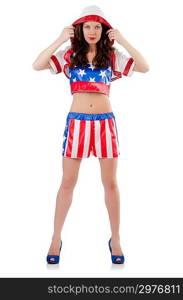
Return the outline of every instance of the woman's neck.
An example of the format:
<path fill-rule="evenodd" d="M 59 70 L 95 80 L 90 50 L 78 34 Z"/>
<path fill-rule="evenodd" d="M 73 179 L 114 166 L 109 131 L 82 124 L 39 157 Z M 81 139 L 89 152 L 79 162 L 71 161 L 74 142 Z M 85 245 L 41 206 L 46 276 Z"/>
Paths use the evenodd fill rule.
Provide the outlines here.
<path fill-rule="evenodd" d="M 90 45 L 89 48 L 88 52 L 92 54 L 95 54 L 96 52 L 96 44 L 92 44 L 94 45 Z"/>

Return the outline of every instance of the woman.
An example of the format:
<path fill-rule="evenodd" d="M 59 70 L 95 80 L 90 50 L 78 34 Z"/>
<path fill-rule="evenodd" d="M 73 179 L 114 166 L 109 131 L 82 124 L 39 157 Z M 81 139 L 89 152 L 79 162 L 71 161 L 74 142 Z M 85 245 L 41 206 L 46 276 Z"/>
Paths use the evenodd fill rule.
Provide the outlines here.
<path fill-rule="evenodd" d="M 40 54 L 33 64 L 33 68 L 37 70 L 50 69 L 52 74 L 57 74 L 63 72 L 70 81 L 71 91 L 73 95 L 73 101 L 66 120 L 66 124 L 64 134 L 62 154 L 63 158 L 63 175 L 61 184 L 57 194 L 54 224 L 54 231 L 51 244 L 48 252 L 47 259 L 47 263 L 58 263 L 62 246 L 61 233 L 65 219 L 72 201 L 73 193 L 75 187 L 82 158 L 87 158 L 91 153 L 99 159 L 101 170 L 101 177 L 105 193 L 105 202 L 109 215 L 111 231 L 111 237 L 108 243 L 111 254 L 112 263 L 120 264 L 124 262 L 124 255 L 121 248 L 119 228 L 120 224 L 120 197 L 116 177 L 118 157 L 120 153 L 116 122 L 109 99 L 109 94 L 110 82 L 125 75 L 130 77 L 134 71 L 143 72 L 147 72 L 149 68 L 145 60 L 139 52 L 134 48 L 130 44 L 117 29 L 113 29 L 106 19 L 103 13 L 99 7 L 93 5 L 84 8 L 79 18 L 69 26 L 64 28 L 60 36 L 47 48 Z M 128 57 L 113 47 L 114 39 L 129 52 L 130 57 Z M 71 45 L 53 54 L 69 37 L 71 41 Z"/>

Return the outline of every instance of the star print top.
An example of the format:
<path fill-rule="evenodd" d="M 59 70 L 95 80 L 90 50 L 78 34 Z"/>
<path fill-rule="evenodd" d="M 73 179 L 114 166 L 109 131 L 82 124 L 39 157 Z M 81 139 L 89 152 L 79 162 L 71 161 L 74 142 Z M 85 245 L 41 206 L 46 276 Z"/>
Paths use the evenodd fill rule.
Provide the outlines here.
<path fill-rule="evenodd" d="M 73 69 L 69 68 L 71 54 L 75 55 L 71 46 L 67 46 L 64 50 L 60 50 L 50 57 L 49 62 L 50 67 L 50 71 L 52 74 L 56 74 L 64 72 L 65 76 L 70 80 L 71 93 L 80 92 L 96 92 L 105 94 L 109 96 L 110 85 L 113 80 L 123 77 L 121 75 L 130 76 L 134 73 L 133 69 L 135 65 L 135 61 L 132 57 L 128 57 L 124 54 L 115 48 L 115 50 L 111 57 L 111 65 L 107 68 L 103 68 L 97 69 L 93 65 L 89 63 L 84 67 L 78 66 Z"/>
<path fill-rule="evenodd" d="M 96 92 L 103 93 L 109 95 L 110 82 L 112 74 L 112 71 L 110 65 L 108 68 L 94 69 L 96 68 L 92 64 L 88 64 L 84 67 L 79 67 L 79 66 L 74 69 L 69 70 L 70 78 L 71 93 L 84 91 L 87 92 Z"/>

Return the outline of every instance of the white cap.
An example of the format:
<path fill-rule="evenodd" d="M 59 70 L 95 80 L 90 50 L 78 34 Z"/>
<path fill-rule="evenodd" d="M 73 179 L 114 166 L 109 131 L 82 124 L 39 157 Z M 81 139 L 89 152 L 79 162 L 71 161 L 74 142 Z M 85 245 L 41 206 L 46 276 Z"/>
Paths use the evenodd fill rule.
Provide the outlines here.
<path fill-rule="evenodd" d="M 104 24 L 110 28 L 111 30 L 112 28 L 112 27 L 108 21 L 107 21 L 103 12 L 99 7 L 95 5 L 90 5 L 92 6 L 88 6 L 83 9 L 78 19 L 71 24 L 74 25 L 82 23 L 89 21 L 97 21 Z"/>
<path fill-rule="evenodd" d="M 101 8 L 95 5 L 90 5 L 92 6 L 88 6 L 83 9 L 80 15 L 80 18 L 88 15 L 95 15 L 100 16 L 105 19 L 105 17 L 103 11 L 100 9 Z"/>

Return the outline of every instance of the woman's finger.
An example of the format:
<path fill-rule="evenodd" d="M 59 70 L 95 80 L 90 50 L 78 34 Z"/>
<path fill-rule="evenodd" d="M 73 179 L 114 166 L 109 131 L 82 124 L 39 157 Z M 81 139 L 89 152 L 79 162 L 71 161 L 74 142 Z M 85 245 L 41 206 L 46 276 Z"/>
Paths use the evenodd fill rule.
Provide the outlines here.
<path fill-rule="evenodd" d="M 109 32 L 113 31 L 113 29 L 109 29 L 106 33 L 108 34 Z"/>
<path fill-rule="evenodd" d="M 112 35 L 107 36 L 110 38 L 114 38 L 114 37 L 113 33 Z"/>

